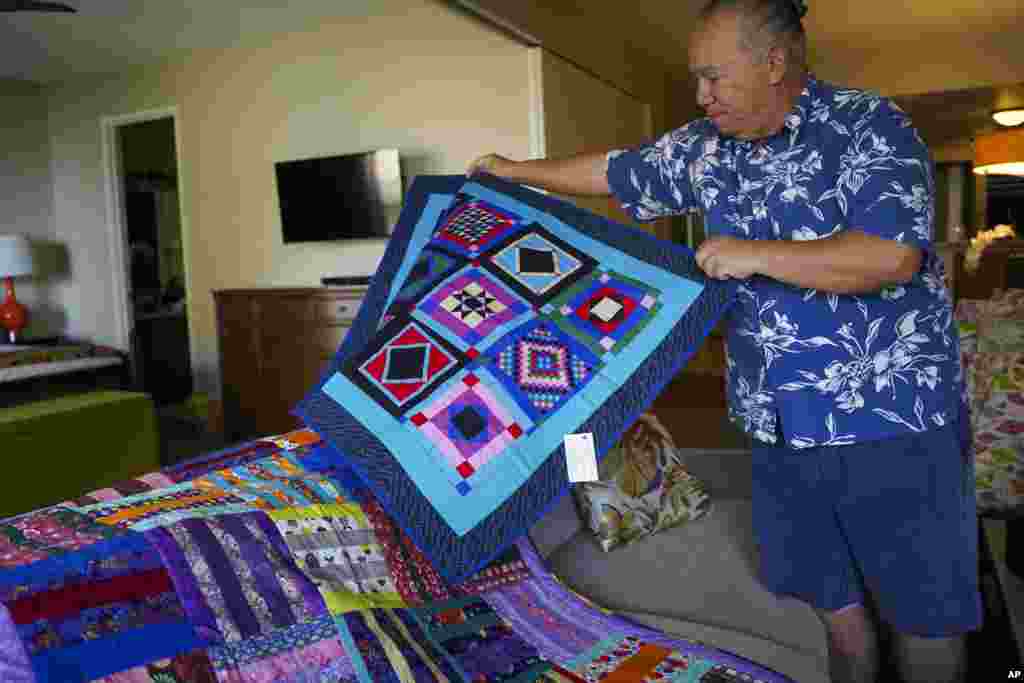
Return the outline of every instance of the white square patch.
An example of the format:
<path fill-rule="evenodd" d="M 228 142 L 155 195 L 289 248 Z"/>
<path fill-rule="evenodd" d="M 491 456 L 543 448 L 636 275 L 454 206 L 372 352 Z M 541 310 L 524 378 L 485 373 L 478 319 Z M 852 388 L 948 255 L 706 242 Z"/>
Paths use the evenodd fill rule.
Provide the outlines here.
<path fill-rule="evenodd" d="M 611 321 L 623 308 L 623 306 L 609 297 L 604 297 L 599 303 L 591 308 L 591 313 L 595 315 L 605 322 Z"/>

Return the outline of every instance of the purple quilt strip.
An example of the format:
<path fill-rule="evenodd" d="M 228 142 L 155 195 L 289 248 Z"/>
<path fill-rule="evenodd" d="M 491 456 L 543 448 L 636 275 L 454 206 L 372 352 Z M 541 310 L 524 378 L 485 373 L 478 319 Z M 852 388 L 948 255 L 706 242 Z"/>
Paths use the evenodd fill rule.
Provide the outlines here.
<path fill-rule="evenodd" d="M 294 606 L 310 618 L 326 614 L 326 607 L 317 589 L 294 564 L 283 539 L 271 520 L 261 512 L 219 516 L 214 519 L 192 519 L 145 532 L 149 541 L 158 549 L 183 604 L 200 637 L 212 642 L 258 636 L 271 626 L 256 616 L 245 591 L 257 591 L 268 607 L 273 626 L 284 627 L 297 622 L 283 593 L 282 582 L 289 581 L 298 589 L 302 604 Z M 215 524 L 236 540 L 246 567 L 237 567 L 210 529 L 210 524 Z M 202 588 L 202 584 L 215 585 L 223 603 L 216 613 Z M 204 562 L 204 576 L 198 577 L 188 557 L 189 551 Z M 254 580 L 252 584 L 243 586 L 239 569 L 246 571 Z M 238 630 L 232 637 L 223 631 L 223 624 Z M 255 538 L 248 527 L 258 528 L 264 538 Z M 190 549 L 182 548 L 175 535 L 192 545 Z"/>
<path fill-rule="evenodd" d="M 0 681 L 7 683 L 35 683 L 36 679 L 30 662 L 22 642 L 5 606 L 0 603 Z"/>
<path fill-rule="evenodd" d="M 535 646 L 544 657 L 564 665 L 611 634 L 633 635 L 649 643 L 678 650 L 682 654 L 708 659 L 754 675 L 767 683 L 795 683 L 789 677 L 765 668 L 738 655 L 677 638 L 618 616 L 607 614 L 587 604 L 558 582 L 548 570 L 528 539 L 520 539 L 516 543 L 533 576 L 514 585 L 500 587 L 481 596 L 512 625 L 516 633 Z M 541 605 L 549 615 L 541 614 L 529 608 L 529 604 Z M 558 623 L 551 623 L 550 613 L 557 617 Z"/>

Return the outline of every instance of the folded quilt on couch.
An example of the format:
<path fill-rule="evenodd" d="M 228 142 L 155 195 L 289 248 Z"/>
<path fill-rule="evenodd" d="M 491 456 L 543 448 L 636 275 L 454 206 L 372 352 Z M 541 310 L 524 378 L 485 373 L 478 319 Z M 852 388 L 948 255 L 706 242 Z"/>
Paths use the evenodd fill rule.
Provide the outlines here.
<path fill-rule="evenodd" d="M 454 581 L 468 576 L 522 535 L 569 489 L 563 439 L 569 433 L 592 433 L 598 455 L 605 453 L 690 357 L 732 301 L 733 284 L 704 279 L 690 250 L 593 214 L 568 203 L 492 177 L 419 177 L 406 197 L 403 212 L 355 322 L 325 376 L 296 410 L 335 447 L 342 461 L 353 468 L 444 577 Z"/>

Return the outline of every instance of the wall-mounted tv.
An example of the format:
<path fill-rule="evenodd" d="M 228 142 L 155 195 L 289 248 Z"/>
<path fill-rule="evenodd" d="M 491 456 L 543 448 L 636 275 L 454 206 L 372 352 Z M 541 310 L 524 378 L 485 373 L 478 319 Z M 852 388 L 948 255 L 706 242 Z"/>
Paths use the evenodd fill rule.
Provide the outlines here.
<path fill-rule="evenodd" d="M 285 243 L 375 238 L 388 237 L 399 214 L 403 188 L 398 150 L 386 149 L 361 153 L 275 162 L 275 170 L 283 238 Z"/>

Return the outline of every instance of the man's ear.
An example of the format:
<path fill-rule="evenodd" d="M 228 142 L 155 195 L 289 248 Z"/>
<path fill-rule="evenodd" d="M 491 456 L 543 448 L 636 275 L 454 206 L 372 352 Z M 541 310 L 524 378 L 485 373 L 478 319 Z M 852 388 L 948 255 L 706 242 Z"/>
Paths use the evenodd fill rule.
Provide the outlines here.
<path fill-rule="evenodd" d="M 769 69 L 769 83 L 774 86 L 779 84 L 783 80 L 787 70 L 788 64 L 788 52 L 784 47 L 776 45 L 772 47 L 768 50 L 766 62 Z"/>

